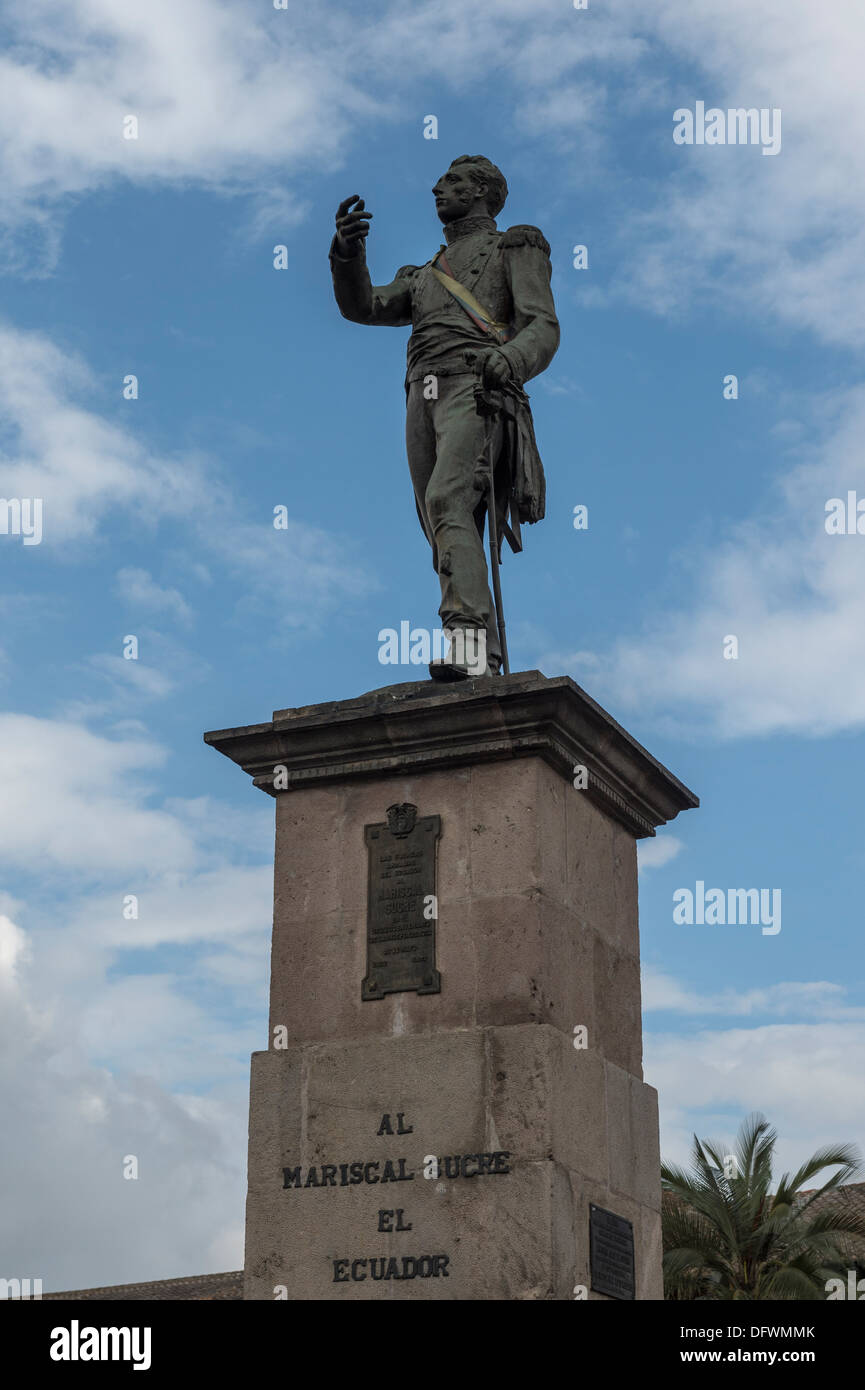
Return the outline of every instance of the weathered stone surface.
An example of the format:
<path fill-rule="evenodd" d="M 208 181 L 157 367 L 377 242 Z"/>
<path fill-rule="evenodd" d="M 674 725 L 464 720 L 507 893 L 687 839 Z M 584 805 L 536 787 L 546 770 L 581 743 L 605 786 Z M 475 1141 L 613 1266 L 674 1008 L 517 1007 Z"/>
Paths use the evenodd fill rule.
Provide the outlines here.
<path fill-rule="evenodd" d="M 571 1176 L 572 1194 L 575 1213 L 588 1212 L 589 1206 L 593 1203 L 630 1221 L 634 1228 L 634 1240 L 636 1300 L 663 1300 L 663 1284 L 661 1264 L 660 1214 L 621 1193 L 613 1192 L 592 1180 Z M 574 1224 L 577 1235 L 577 1276 L 574 1283 L 588 1288 L 588 1301 L 613 1301 L 606 1296 L 591 1290 L 589 1231 L 588 1220 L 577 1219 Z"/>
<path fill-rule="evenodd" d="M 534 1160 L 553 1159 L 566 1167 L 606 1183 L 608 1178 L 609 1157 L 603 1058 L 590 1050 L 575 1050 L 571 1040 L 552 1028 L 524 1026 L 487 1029 L 489 1063 L 491 1128 L 503 1146 Z"/>
<path fill-rule="evenodd" d="M 575 1285 L 586 1282 L 589 1219 L 585 1196 L 653 1230 L 658 1214 L 616 1183 L 630 1180 L 629 1160 L 613 1156 L 607 1137 L 618 1143 L 629 1130 L 631 1084 L 651 1108 L 650 1088 L 612 1067 L 615 1104 L 625 1108 L 612 1129 L 606 1123 L 603 1059 L 574 1049 L 559 1031 L 547 1025 L 525 1025 L 298 1047 L 254 1055 L 250 1137 L 246 1299 L 273 1299 L 282 1285 L 290 1298 L 571 1299 Z M 429 1278 L 351 1279 L 352 1259 L 446 1256 L 448 1273 Z M 477 1154 L 499 1154 L 508 1172 L 424 1178 L 424 1160 L 469 1156 L 469 1170 Z M 375 1181 L 341 1185 L 342 1166 L 355 1162 Z M 379 1212 L 402 1212 L 403 1231 L 379 1231 Z M 639 1243 L 643 1264 L 652 1257 L 651 1233 Z M 384 1116 L 406 1133 L 380 1133 Z M 388 1159 L 401 1180 L 381 1181 Z M 286 1167 L 301 1185 L 283 1186 Z M 642 1270 L 642 1288 L 652 1287 L 649 1270 Z M 333 1170 L 325 1187 L 325 1164 Z"/>
<path fill-rule="evenodd" d="M 621 952 L 607 942 L 599 933 L 595 933 L 593 943 L 594 981 L 594 1011 L 596 1035 L 593 1042 L 607 1058 L 637 1076 L 642 1078 L 642 1041 L 640 973 L 638 957 Z"/>
<path fill-rule="evenodd" d="M 632 1196 L 642 1204 L 656 1211 L 660 1211 L 660 1161 L 657 1112 L 657 1092 L 607 1060 L 605 1067 L 607 1106 L 607 1135 L 609 1159 L 609 1185 L 616 1193 Z"/>
<path fill-rule="evenodd" d="M 589 1282 L 589 1206 L 592 1202 L 634 1223 L 637 1299 L 661 1297 L 657 1095 L 642 1082 L 636 840 L 697 800 L 571 681 L 531 673 L 440 688 L 421 683 L 389 688 L 352 700 L 276 713 L 272 723 L 205 736 L 272 793 L 275 766 L 284 768 L 288 789 L 277 794 L 270 1040 L 287 1046 L 253 1056 L 245 1298 L 325 1299 L 569 1299 Z M 388 807 L 405 803 L 441 820 L 435 875 L 437 995 L 405 991 L 363 1001 L 367 928 L 367 852 L 363 827 L 385 821 Z M 483 1155 L 487 1170 L 477 1176 L 423 1178 L 424 1159 Z M 379 1229 L 380 1212 L 401 1212 L 406 1229 Z M 404 1134 L 379 1132 L 384 1115 L 403 1115 Z M 589 768 L 589 787 L 574 787 L 576 765 Z M 420 1257 L 447 1261 L 423 1278 Z M 405 1271 L 415 1277 L 372 1278 L 372 1271 Z M 298 1189 L 293 1178 L 313 1169 L 315 1181 Z M 415 1174 L 375 1183 L 375 1174 Z"/>
<path fill-rule="evenodd" d="M 653 834 L 656 827 L 698 803 L 697 798 L 568 677 L 549 679 L 535 670 L 497 679 L 482 678 L 442 687 L 421 681 L 383 688 L 353 699 L 275 712 L 271 723 L 205 733 L 205 741 L 242 766 L 262 788 L 274 795 L 274 768 L 284 766 L 291 791 L 303 787 L 538 756 L 570 783 L 575 765 L 585 766 L 590 774 L 586 797 L 638 837 Z"/>
<path fill-rule="evenodd" d="M 604 1035 L 591 1044 L 639 1075 L 641 1051 L 636 921 L 623 931 L 624 907 L 635 909 L 636 852 L 633 838 L 610 822 L 574 788 L 558 780 L 540 757 L 461 770 L 457 776 L 437 772 L 283 795 L 277 802 L 274 928 L 271 977 L 271 1028 L 284 1024 L 292 1042 L 497 1023 L 550 1022 L 570 1034 L 578 1023 Z M 366 948 L 366 852 L 362 827 L 381 821 L 389 804 L 411 800 L 421 815 L 440 814 L 442 824 L 437 867 L 437 965 L 443 980 L 442 994 L 433 998 L 406 993 L 372 1002 L 360 999 Z M 316 892 L 317 864 L 322 887 Z"/>

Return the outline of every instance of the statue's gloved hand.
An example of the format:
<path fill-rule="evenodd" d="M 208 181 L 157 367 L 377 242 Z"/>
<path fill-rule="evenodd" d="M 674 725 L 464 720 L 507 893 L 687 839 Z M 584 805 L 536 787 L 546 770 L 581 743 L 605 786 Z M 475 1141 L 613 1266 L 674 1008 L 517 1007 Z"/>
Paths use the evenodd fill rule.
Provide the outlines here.
<path fill-rule="evenodd" d="M 481 376 L 484 387 L 488 389 L 494 389 L 500 387 L 510 378 L 511 372 L 509 360 L 496 348 L 489 348 L 485 352 L 478 354 L 476 361 L 476 369 Z"/>

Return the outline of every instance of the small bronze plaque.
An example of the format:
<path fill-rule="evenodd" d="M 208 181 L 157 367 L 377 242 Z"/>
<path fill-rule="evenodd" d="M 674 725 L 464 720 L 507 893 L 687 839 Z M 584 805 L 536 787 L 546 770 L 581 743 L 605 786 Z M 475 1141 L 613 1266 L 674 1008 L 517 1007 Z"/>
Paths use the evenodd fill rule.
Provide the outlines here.
<path fill-rule="evenodd" d="M 635 1300 L 634 1238 L 632 1222 L 590 1203 L 590 1269 L 591 1287 L 593 1291 L 622 1300 Z"/>
<path fill-rule="evenodd" d="M 417 818 L 417 808 L 409 802 L 387 808 L 388 822 L 364 826 L 368 856 L 367 973 L 362 985 L 362 1000 L 378 999 L 391 992 L 412 991 L 422 994 L 441 992 L 441 977 L 435 966 L 436 894 L 436 849 L 441 827 L 440 815 Z"/>

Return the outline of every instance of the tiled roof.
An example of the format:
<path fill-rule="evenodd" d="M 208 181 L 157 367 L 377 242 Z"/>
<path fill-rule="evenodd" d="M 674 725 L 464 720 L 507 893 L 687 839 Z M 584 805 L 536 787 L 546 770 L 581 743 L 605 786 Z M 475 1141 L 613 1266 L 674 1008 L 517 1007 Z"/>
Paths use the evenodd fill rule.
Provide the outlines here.
<path fill-rule="evenodd" d="M 227 1300 L 241 1301 L 243 1296 L 243 1271 L 223 1273 L 88 1289 L 43 1294 L 42 1300 L 91 1301 L 152 1301 L 156 1300 L 193 1301 Z"/>
<path fill-rule="evenodd" d="M 829 1191 L 822 1197 L 816 1200 L 812 1209 L 814 1214 L 827 1206 L 837 1208 L 844 1207 L 865 1223 L 865 1183 L 850 1183 Z M 865 1240 L 852 1236 L 844 1239 L 842 1243 L 850 1258 L 865 1266 Z M 663 1195 L 664 1208 L 672 1208 L 679 1204 L 680 1198 L 666 1191 Z M 804 1189 L 799 1192 L 799 1198 L 811 1197 L 818 1189 Z"/>
<path fill-rule="evenodd" d="M 844 1202 L 851 1205 L 852 1209 L 860 1216 L 865 1217 L 865 1183 L 849 1183 L 825 1194 L 823 1198 L 819 1199 L 820 1204 Z M 800 1192 L 800 1196 L 812 1196 L 817 1189 L 805 1189 Z"/>
<path fill-rule="evenodd" d="M 829 1206 L 837 1209 L 842 1206 L 854 1215 L 861 1221 L 865 1222 L 865 1183 L 853 1183 L 844 1185 L 827 1193 L 815 1201 L 811 1211 L 815 1213 Z M 865 1239 L 849 1237 L 843 1242 L 850 1256 L 865 1265 Z M 818 1189 L 810 1189 L 801 1191 L 800 1196 L 811 1196 Z"/>

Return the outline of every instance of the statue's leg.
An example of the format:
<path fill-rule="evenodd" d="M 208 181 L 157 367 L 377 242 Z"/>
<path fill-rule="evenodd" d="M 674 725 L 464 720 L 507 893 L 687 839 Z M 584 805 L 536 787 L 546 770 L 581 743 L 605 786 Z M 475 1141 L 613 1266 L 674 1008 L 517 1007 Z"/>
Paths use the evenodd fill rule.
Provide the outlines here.
<path fill-rule="evenodd" d="M 425 489 L 424 509 L 437 551 L 441 594 L 440 616 L 445 629 L 482 628 L 486 634 L 488 660 L 495 666 L 500 660 L 500 648 L 482 538 L 475 518 L 488 465 L 484 452 L 485 422 L 476 412 L 473 374 L 439 378 L 439 399 L 425 403 L 435 436 L 435 463 Z M 496 421 L 491 427 L 493 449 L 499 451 L 501 427 Z"/>
<path fill-rule="evenodd" d="M 498 671 L 502 663 L 501 644 L 498 629 L 494 598 L 491 590 L 488 585 L 488 605 L 490 615 L 487 626 L 486 648 L 491 668 Z M 485 498 L 475 512 L 475 519 L 482 545 L 484 544 L 485 528 L 487 520 L 487 508 Z"/>
<path fill-rule="evenodd" d="M 434 564 L 436 560 L 435 540 L 425 501 L 426 493 L 436 462 L 436 435 L 431 407 L 434 403 L 423 399 L 423 381 L 417 380 L 410 384 L 407 399 L 406 428 L 406 449 L 418 514 L 433 551 Z"/>

